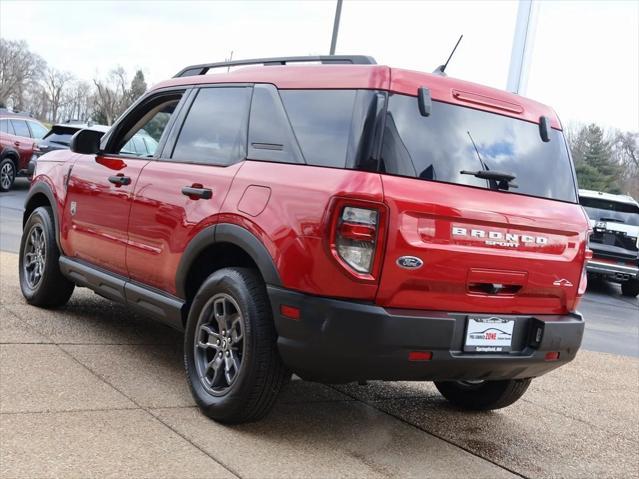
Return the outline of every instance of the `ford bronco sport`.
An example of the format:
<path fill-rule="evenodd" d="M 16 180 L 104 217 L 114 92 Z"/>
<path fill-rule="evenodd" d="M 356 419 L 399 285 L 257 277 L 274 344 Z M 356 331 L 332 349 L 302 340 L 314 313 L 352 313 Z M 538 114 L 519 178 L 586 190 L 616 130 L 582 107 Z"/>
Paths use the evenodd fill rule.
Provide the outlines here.
<path fill-rule="evenodd" d="M 639 205 L 632 197 L 623 195 L 616 195 L 583 189 L 579 190 L 580 202 L 590 218 L 590 224 L 593 231 L 590 237 L 590 248 L 593 252 L 593 258 L 587 262 L 587 271 L 589 275 L 597 276 L 610 281 L 621 283 L 622 295 L 633 297 L 639 295 Z"/>
<path fill-rule="evenodd" d="M 26 205 L 20 256 L 20 285 L 27 302 L 44 308 L 64 305 L 77 284 L 184 331 L 184 361 L 187 379 L 198 406 L 211 418 L 232 424 L 264 417 L 292 372 L 307 380 L 337 383 L 372 380 L 432 380 L 447 399 L 462 408 L 483 410 L 501 408 L 519 399 L 533 379 L 574 359 L 585 327 L 576 307 L 586 285 L 588 219 L 578 201 L 575 176 L 559 120 L 551 108 L 516 95 L 439 75 L 377 66 L 369 56 L 281 58 L 190 66 L 144 95 L 104 134 L 86 129 L 74 134 L 70 151 L 53 151 L 40 158 Z M 159 143 L 152 157 L 123 150 L 123 146 L 141 129 Z M 209 75 L 215 67 L 245 66 L 234 71 Z"/>

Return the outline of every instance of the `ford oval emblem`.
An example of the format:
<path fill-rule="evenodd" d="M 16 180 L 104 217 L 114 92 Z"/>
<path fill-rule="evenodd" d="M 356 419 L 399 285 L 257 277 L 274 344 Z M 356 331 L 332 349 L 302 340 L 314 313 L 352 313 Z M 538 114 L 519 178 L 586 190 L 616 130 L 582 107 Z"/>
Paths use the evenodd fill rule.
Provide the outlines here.
<path fill-rule="evenodd" d="M 423 265 L 423 261 L 419 258 L 414 256 L 403 256 L 398 258 L 396 262 L 398 266 L 402 268 L 409 269 L 418 269 Z"/>

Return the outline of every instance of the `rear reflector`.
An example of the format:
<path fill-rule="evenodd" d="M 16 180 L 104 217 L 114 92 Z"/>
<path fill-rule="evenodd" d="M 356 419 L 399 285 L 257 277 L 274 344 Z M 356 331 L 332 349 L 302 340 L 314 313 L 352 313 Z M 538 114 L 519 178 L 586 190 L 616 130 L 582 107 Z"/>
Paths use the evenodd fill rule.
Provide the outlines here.
<path fill-rule="evenodd" d="M 284 316 L 290 319 L 299 320 L 300 318 L 300 309 L 298 308 L 286 305 L 281 305 L 280 308 L 280 313 Z"/>
<path fill-rule="evenodd" d="M 427 361 L 432 359 L 432 352 L 428 351 L 411 351 L 413 352 L 409 352 L 408 359 L 410 361 Z"/>
<path fill-rule="evenodd" d="M 558 352 L 547 352 L 545 355 L 545 360 L 548 361 L 554 361 L 559 359 L 560 353 Z"/>

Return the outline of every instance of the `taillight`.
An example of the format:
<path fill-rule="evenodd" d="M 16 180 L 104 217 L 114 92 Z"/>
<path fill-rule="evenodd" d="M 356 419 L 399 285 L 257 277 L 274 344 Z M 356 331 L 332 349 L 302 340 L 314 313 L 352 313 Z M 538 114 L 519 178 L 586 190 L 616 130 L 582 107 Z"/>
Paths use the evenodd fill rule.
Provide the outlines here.
<path fill-rule="evenodd" d="M 356 271 L 360 273 L 371 273 L 376 243 L 378 214 L 376 210 L 353 207 L 344 207 L 342 212 L 335 239 L 335 243 L 338 254 L 346 263 Z"/>
<path fill-rule="evenodd" d="M 339 198 L 334 201 L 330 232 L 330 248 L 333 255 L 346 270 L 359 279 L 366 280 L 375 280 L 378 267 L 381 260 L 381 245 L 386 214 L 384 205 L 354 200 L 350 200 Z"/>

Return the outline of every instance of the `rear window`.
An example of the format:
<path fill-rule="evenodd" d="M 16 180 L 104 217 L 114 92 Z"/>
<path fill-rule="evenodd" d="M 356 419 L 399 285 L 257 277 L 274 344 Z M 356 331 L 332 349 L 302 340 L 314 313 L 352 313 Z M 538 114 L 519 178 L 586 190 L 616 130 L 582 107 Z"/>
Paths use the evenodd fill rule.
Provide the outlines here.
<path fill-rule="evenodd" d="M 490 181 L 459 173 L 463 170 L 473 171 L 488 170 L 503 172 L 515 175 L 514 182 L 519 188 L 510 188 L 510 192 L 572 202 L 576 202 L 577 198 L 572 167 L 562 133 L 552 128 L 550 134 L 551 141 L 546 143 L 541 140 L 538 125 L 508 117 L 436 101 L 433 101 L 430 117 L 420 115 L 417 98 L 403 95 L 391 95 L 385 126 L 381 165 L 382 172 L 429 180 L 488 188 Z"/>
<path fill-rule="evenodd" d="M 600 198 L 596 198 L 580 197 L 580 202 L 586 211 L 590 219 L 597 221 L 609 221 L 639 226 L 639 206 L 632 204 L 613 201 Z"/>
<path fill-rule="evenodd" d="M 51 142 L 67 146 L 70 144 L 71 137 L 73 136 L 73 133 L 58 133 L 51 131 L 43 138 L 50 142 Z"/>
<path fill-rule="evenodd" d="M 281 98 L 305 159 L 309 165 L 345 168 L 353 112 L 353 108 L 356 96 L 356 90 L 280 90 Z"/>

